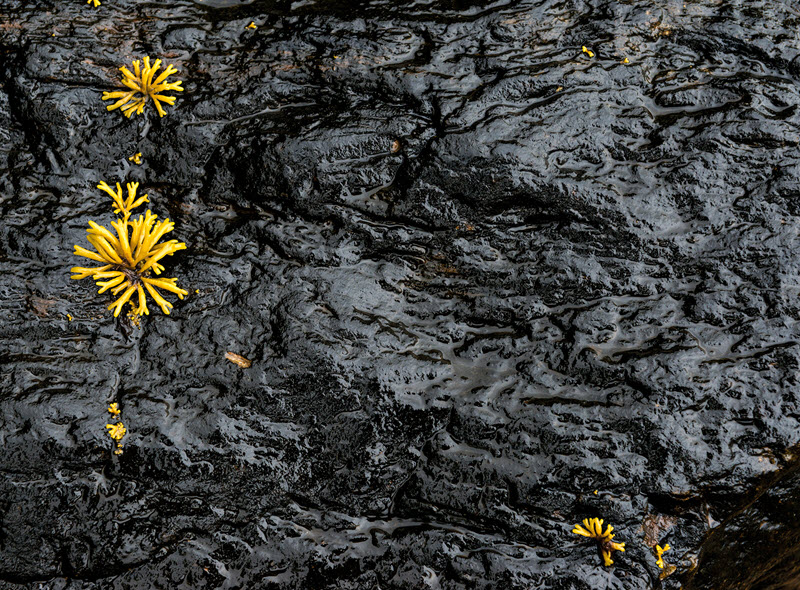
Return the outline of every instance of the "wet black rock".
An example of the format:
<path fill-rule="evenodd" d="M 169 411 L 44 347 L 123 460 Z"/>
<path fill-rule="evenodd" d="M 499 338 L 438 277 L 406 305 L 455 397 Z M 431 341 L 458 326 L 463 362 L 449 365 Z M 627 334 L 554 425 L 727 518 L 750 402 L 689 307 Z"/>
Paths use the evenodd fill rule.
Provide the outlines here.
<path fill-rule="evenodd" d="M 0 13 L 0 580 L 2 588 L 570 588 L 789 588 L 799 578 L 794 447 L 800 440 L 797 381 L 800 291 L 797 22 L 784 3 L 480 1 L 371 2 L 188 0 L 106 0 L 96 9 L 79 0 L 3 0 Z M 110 222 L 109 199 L 93 187 L 100 181 L 141 181 L 155 212 L 176 222 L 175 236 L 189 245 L 166 268 L 190 294 L 168 317 L 154 311 L 138 329 L 112 317 L 91 282 L 68 279 L 89 220 Z M 177 65 L 186 90 L 166 117 L 125 118 L 99 99 L 119 82 L 118 67 L 146 54 Z M 604 569 L 595 548 L 570 532 L 575 522 L 604 517 L 628 546 Z M 105 430 L 108 402 L 119 402 L 128 433 L 118 458 Z M 669 542 L 669 576 L 661 580 L 652 547 Z M 228 351 L 253 361 L 246 370 L 225 359 Z M 780 546 L 767 564 L 755 557 Z M 127 159 L 141 151 L 141 167 Z"/>
<path fill-rule="evenodd" d="M 721 590 L 737 588 L 764 588 L 789 590 L 800 586 L 800 572 L 797 565 L 800 559 L 800 493 L 800 471 L 797 464 L 776 477 L 769 478 L 763 491 L 752 503 L 742 508 L 720 527 L 714 530 L 703 545 L 698 564 L 688 588 L 715 588 Z"/>

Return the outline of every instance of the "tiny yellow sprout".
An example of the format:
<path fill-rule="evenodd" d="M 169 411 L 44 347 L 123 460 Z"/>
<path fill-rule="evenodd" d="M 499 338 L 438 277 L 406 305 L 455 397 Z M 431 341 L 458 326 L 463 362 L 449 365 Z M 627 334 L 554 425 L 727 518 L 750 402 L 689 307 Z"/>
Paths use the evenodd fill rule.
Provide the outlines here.
<path fill-rule="evenodd" d="M 111 403 L 108 408 L 108 412 L 112 414 L 112 419 L 116 419 L 116 423 L 105 424 L 109 435 L 116 443 L 116 449 L 113 454 L 120 455 L 123 453 L 123 446 L 121 442 L 127 431 L 121 419 L 118 403 Z"/>
<path fill-rule="evenodd" d="M 582 52 L 587 54 L 590 58 L 593 58 L 595 54 L 593 54 L 595 53 L 585 46 L 582 46 Z"/>
<path fill-rule="evenodd" d="M 124 116 L 130 118 L 133 113 L 142 114 L 145 105 L 151 98 L 161 118 L 166 114 L 160 102 L 163 102 L 170 105 L 174 105 L 176 98 L 172 96 L 167 96 L 161 93 L 168 91 L 183 91 L 182 82 L 166 82 L 167 77 L 179 71 L 170 64 L 156 78 L 156 73 L 161 66 L 161 60 L 157 59 L 151 67 L 150 57 L 145 57 L 143 67 L 138 59 L 132 62 L 133 72 L 124 66 L 119 68 L 123 75 L 121 82 L 129 90 L 108 92 L 103 93 L 101 100 L 120 99 L 106 109 L 110 111 L 121 107 Z"/>
<path fill-rule="evenodd" d="M 129 157 L 128 160 L 131 161 L 137 165 L 141 165 L 142 158 L 142 154 L 139 152 Z"/>
<path fill-rule="evenodd" d="M 612 534 L 613 528 L 611 525 L 607 525 L 607 529 L 603 532 L 603 520 L 596 518 L 582 520 L 583 526 L 577 523 L 571 532 L 595 540 L 598 544 L 599 549 L 605 566 L 609 566 L 613 564 L 611 557 L 613 551 L 625 552 L 625 543 L 621 543 L 613 542 L 614 535 Z"/>
<path fill-rule="evenodd" d="M 657 559 L 656 564 L 660 569 L 664 569 L 665 564 L 663 560 L 663 553 L 671 549 L 669 544 L 665 544 L 663 548 L 660 545 L 656 545 L 655 550 Z"/>
<path fill-rule="evenodd" d="M 122 217 L 111 223 L 116 235 L 103 226 L 90 220 L 86 238 L 97 251 L 92 251 L 76 245 L 74 254 L 102 263 L 100 267 L 72 267 L 71 272 L 75 273 L 71 278 L 76 280 L 91 277 L 100 288 L 99 294 L 111 289 L 112 295 L 120 297 L 107 307 L 114 310 L 114 316 L 118 317 L 124 305 L 129 302 L 135 315 L 149 314 L 145 291 L 155 300 L 165 314 L 169 314 L 172 306 L 160 293 L 159 289 L 170 291 L 182 299 L 189 292 L 178 287 L 176 278 L 156 278 L 151 275 L 160 275 L 164 268 L 159 261 L 166 257 L 186 248 L 186 244 L 175 240 L 159 243 L 160 238 L 174 229 L 174 223 L 168 219 L 156 222 L 157 216 L 148 210 L 141 216 L 131 221 L 131 210 L 148 201 L 147 195 L 137 198 L 138 183 L 127 183 L 128 196 L 123 198 L 121 185 L 117 183 L 115 192 L 105 181 L 96 186 L 112 197 L 114 212 Z M 133 294 L 138 294 L 138 306 L 133 303 Z"/>
<path fill-rule="evenodd" d="M 106 427 L 108 429 L 108 433 L 111 438 L 119 442 L 125 435 L 127 431 L 123 423 L 122 422 L 118 422 L 114 424 L 107 424 Z"/>
<path fill-rule="evenodd" d="M 87 4 L 93 4 L 94 7 L 98 7 L 101 3 L 100 0 L 87 0 Z"/>

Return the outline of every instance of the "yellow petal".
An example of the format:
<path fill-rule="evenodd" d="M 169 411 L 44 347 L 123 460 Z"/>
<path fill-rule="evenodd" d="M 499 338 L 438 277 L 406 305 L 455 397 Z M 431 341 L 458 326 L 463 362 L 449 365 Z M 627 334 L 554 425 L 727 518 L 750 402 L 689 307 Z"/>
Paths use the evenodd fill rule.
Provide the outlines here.
<path fill-rule="evenodd" d="M 123 97 L 124 96 L 131 96 L 135 93 L 127 91 L 104 91 L 102 96 L 102 100 L 106 100 Z"/>
<path fill-rule="evenodd" d="M 156 289 L 152 286 L 145 280 L 144 286 L 156 302 L 160 307 L 163 313 L 169 316 L 172 305 L 161 296 Z"/>
<path fill-rule="evenodd" d="M 120 285 L 126 278 L 121 272 L 120 275 L 117 277 L 107 281 L 98 281 L 96 286 L 103 287 L 97 293 L 101 294 L 115 286 Z"/>
<path fill-rule="evenodd" d="M 124 66 L 120 67 L 119 69 L 123 74 L 124 77 L 130 79 L 139 79 L 138 70 L 138 61 L 134 61 L 133 64 L 136 72 L 136 76 L 129 70 Z"/>
<path fill-rule="evenodd" d="M 168 96 L 157 94 L 159 95 L 153 95 L 152 97 L 155 102 L 160 101 L 165 102 L 165 103 L 170 105 L 174 105 L 176 99 L 177 98 L 172 96 Z"/>
<path fill-rule="evenodd" d="M 118 219 L 110 224 L 114 227 L 119 237 L 119 244 L 117 251 L 121 253 L 128 262 L 130 266 L 134 266 L 134 261 L 129 242 L 128 241 L 128 223 L 122 219 Z"/>
<path fill-rule="evenodd" d="M 86 231 L 89 233 L 102 236 L 105 240 L 109 242 L 115 250 L 119 248 L 119 241 L 109 230 L 102 226 L 90 220 L 89 223 L 91 229 Z"/>
<path fill-rule="evenodd" d="M 107 261 L 119 264 L 121 264 L 122 260 L 113 247 L 101 236 L 94 234 L 87 234 L 87 241 L 96 248 L 99 254 L 103 256 Z"/>
<path fill-rule="evenodd" d="M 122 78 L 121 83 L 132 91 L 132 93 L 142 93 L 142 89 L 140 83 L 136 80 Z"/>
<path fill-rule="evenodd" d="M 188 295 L 188 291 L 180 288 L 176 285 L 177 278 L 160 278 L 156 279 L 152 278 L 142 278 L 143 282 L 159 288 L 167 290 L 176 294 L 177 294 L 181 300 L 186 295 Z"/>
<path fill-rule="evenodd" d="M 170 75 L 178 72 L 177 68 L 175 68 L 172 64 L 168 64 L 166 68 L 153 82 L 153 86 L 157 85 L 161 83 Z"/>
<path fill-rule="evenodd" d="M 143 246 L 145 241 L 150 234 L 151 229 L 158 216 L 147 210 L 145 216 L 137 232 L 135 227 L 131 242 L 134 247 L 134 259 L 137 264 L 147 256 L 148 252 L 146 252 Z M 139 219 L 141 220 L 141 215 Z"/>
<path fill-rule="evenodd" d="M 140 283 L 137 287 L 137 291 L 139 296 L 139 305 L 135 312 L 139 315 L 143 315 L 145 314 L 149 315 L 149 311 L 146 302 L 146 298 L 143 287 Z"/>
<path fill-rule="evenodd" d="M 108 309 L 114 309 L 114 317 L 118 317 L 121 311 L 122 307 L 130 298 L 133 293 L 136 289 L 134 286 L 129 286 L 122 295 L 115 302 L 108 306 Z"/>
<path fill-rule="evenodd" d="M 139 184 L 138 182 L 132 182 L 125 184 L 128 191 L 128 197 L 125 202 L 126 206 L 126 209 L 131 209 L 133 203 L 135 199 Z"/>
<path fill-rule="evenodd" d="M 158 100 L 156 100 L 154 96 L 153 99 L 154 105 L 155 105 L 160 117 L 162 117 L 166 115 L 166 113 Z"/>
<path fill-rule="evenodd" d="M 573 533 L 587 537 L 592 537 L 592 534 L 581 526 L 582 525 L 577 524 L 572 531 Z"/>
<path fill-rule="evenodd" d="M 113 262 L 103 257 L 99 254 L 88 250 L 82 247 L 76 245 L 74 246 L 75 250 L 73 254 L 81 256 L 86 257 L 99 262 L 105 262 L 103 263 Z"/>
<path fill-rule="evenodd" d="M 137 199 L 130 205 L 129 209 L 134 209 L 146 202 L 149 202 L 147 193 Z"/>
<path fill-rule="evenodd" d="M 595 518 L 591 519 L 592 529 L 593 534 L 598 537 L 602 536 L 602 528 L 603 520 Z"/>
<path fill-rule="evenodd" d="M 111 268 L 111 265 L 107 265 L 105 266 L 92 268 L 84 267 L 75 267 L 71 268 L 70 272 L 78 274 L 71 276 L 71 279 L 80 279 L 85 278 L 90 276 L 94 276 L 98 273 L 101 273 Z"/>
<path fill-rule="evenodd" d="M 124 95 L 115 103 L 106 107 L 108 111 L 111 111 L 123 107 L 132 99 L 134 92 L 129 92 Z"/>
<path fill-rule="evenodd" d="M 174 224 L 168 219 L 156 223 L 151 232 L 142 242 L 139 255 L 136 261 L 138 263 L 145 257 L 149 255 L 149 252 L 153 247 L 161 238 L 165 234 L 171 232 L 174 228 Z"/>
<path fill-rule="evenodd" d="M 172 241 L 162 244 L 155 250 L 151 256 L 147 258 L 143 265 L 139 268 L 138 273 L 143 274 L 152 267 L 157 266 L 157 262 L 168 255 L 172 255 L 175 252 L 186 248 L 185 243 L 178 243 L 176 239 Z M 155 273 L 160 275 L 160 271 Z"/>

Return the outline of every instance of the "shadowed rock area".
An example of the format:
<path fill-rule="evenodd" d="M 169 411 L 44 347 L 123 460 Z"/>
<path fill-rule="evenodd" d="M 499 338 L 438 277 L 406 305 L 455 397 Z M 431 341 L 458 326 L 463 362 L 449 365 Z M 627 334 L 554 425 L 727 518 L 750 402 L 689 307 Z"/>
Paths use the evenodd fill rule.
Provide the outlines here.
<path fill-rule="evenodd" d="M 739 588 L 757 588 L 779 590 L 790 590 L 800 587 L 800 573 L 797 565 L 800 558 L 800 530 L 797 525 L 800 520 L 800 471 L 797 465 L 778 476 L 754 502 L 726 521 L 725 525 L 714 530 L 703 546 L 693 582 L 689 588 L 716 588 L 720 590 Z"/>
<path fill-rule="evenodd" d="M 96 9 L 79 0 L 0 0 L 0 588 L 339 589 L 738 589 L 795 588 L 800 578 L 798 508 L 800 281 L 800 202 L 798 14 L 784 2 L 407 1 L 106 0 Z M 94 187 L 100 182 L 139 181 L 157 215 L 172 219 L 187 249 L 166 260 L 166 273 L 191 293 L 166 317 L 153 305 L 139 330 L 106 310 L 113 299 L 87 280 L 70 281 L 74 244 L 84 245 L 89 219 L 107 225 L 113 218 L 108 197 Z M 119 67 L 147 55 L 175 65 L 186 89 L 163 119 L 150 107 L 129 121 L 99 98 L 119 85 Z M 589 516 L 604 518 L 627 548 L 605 569 L 594 545 L 569 531 Z M 119 403 L 128 433 L 119 457 L 105 429 L 108 403 Z M 225 359 L 228 351 L 253 361 L 246 370 Z M 671 545 L 660 571 L 652 548 Z M 783 557 L 759 560 L 775 546 Z"/>

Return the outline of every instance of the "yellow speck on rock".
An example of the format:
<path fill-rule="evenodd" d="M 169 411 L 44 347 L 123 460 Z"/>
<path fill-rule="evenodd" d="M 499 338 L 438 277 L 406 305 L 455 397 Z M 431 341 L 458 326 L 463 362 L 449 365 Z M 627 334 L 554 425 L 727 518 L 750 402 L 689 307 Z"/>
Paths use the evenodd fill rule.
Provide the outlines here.
<path fill-rule="evenodd" d="M 121 455 L 123 452 L 123 447 L 121 442 L 127 432 L 127 431 L 120 417 L 121 412 L 117 402 L 109 404 L 107 411 L 112 415 L 112 419 L 116 419 L 116 423 L 111 423 L 105 424 L 109 435 L 116 443 L 116 448 L 114 452 L 115 455 Z"/>
<path fill-rule="evenodd" d="M 585 46 L 582 46 L 582 52 L 587 54 L 589 56 L 587 57 L 593 58 L 595 54 L 593 54 L 595 53 Z"/>
<path fill-rule="evenodd" d="M 133 162 L 137 165 L 141 165 L 142 157 L 141 151 L 128 158 L 128 160 Z"/>
<path fill-rule="evenodd" d="M 252 29 L 254 30 L 258 28 L 254 21 L 251 21 L 249 25 L 247 25 L 247 28 Z"/>
<path fill-rule="evenodd" d="M 620 62 L 623 64 L 629 64 L 630 62 L 628 58 L 626 57 Z"/>
<path fill-rule="evenodd" d="M 68 313 L 67 316 L 69 322 L 73 321 L 73 316 L 70 316 L 72 315 Z"/>
<path fill-rule="evenodd" d="M 97 7 L 101 5 L 101 4 L 100 0 L 87 0 L 87 4 L 93 4 L 94 7 Z"/>

